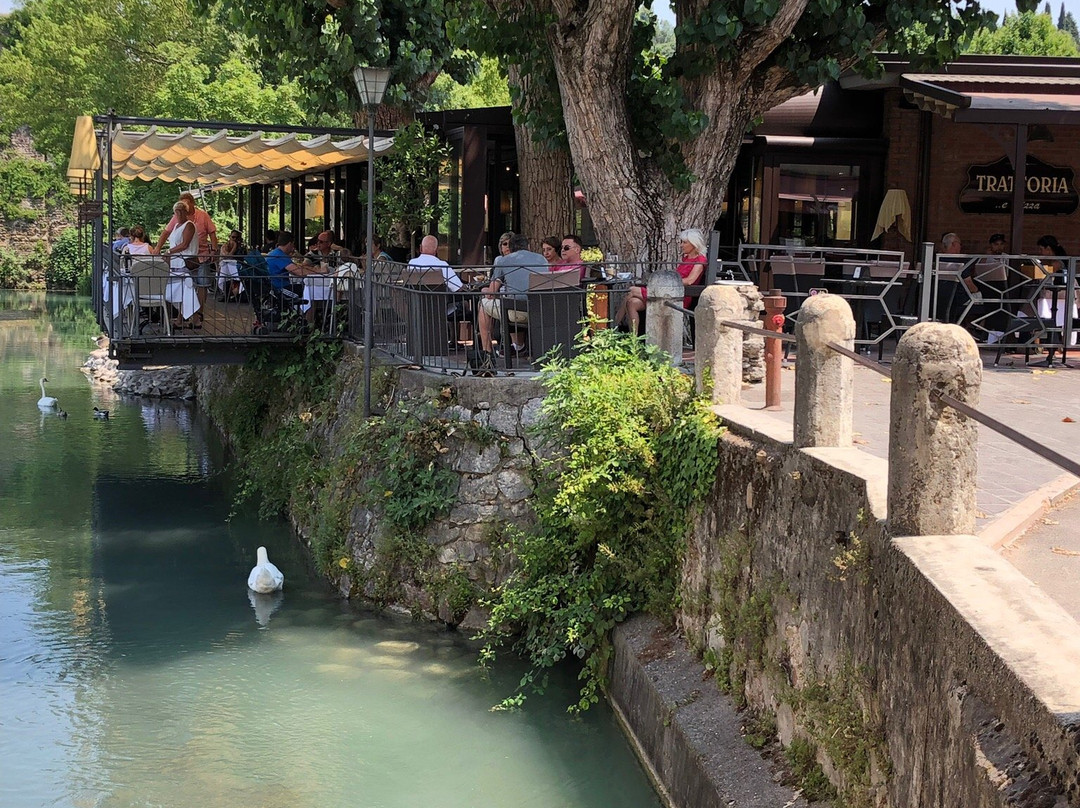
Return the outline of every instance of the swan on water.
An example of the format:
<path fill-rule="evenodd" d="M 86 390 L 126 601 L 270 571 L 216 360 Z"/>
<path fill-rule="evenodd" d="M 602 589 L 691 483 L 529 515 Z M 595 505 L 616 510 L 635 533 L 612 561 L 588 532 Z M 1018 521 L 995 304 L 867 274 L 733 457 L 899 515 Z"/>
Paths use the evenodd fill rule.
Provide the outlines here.
<path fill-rule="evenodd" d="M 41 397 L 37 403 L 38 408 L 49 409 L 56 408 L 58 405 L 58 400 L 54 397 L 46 396 L 45 383 L 49 380 L 45 377 L 41 377 L 39 381 L 41 392 Z"/>
<path fill-rule="evenodd" d="M 93 410 L 93 418 L 101 420 L 105 420 L 109 419 L 110 415 L 108 410 L 104 410 L 94 407 Z"/>
<path fill-rule="evenodd" d="M 280 590 L 283 586 L 284 576 L 276 566 L 268 560 L 267 552 L 265 547 L 258 547 L 257 552 L 257 562 L 250 572 L 247 583 L 248 588 L 258 593 L 266 594 Z"/>

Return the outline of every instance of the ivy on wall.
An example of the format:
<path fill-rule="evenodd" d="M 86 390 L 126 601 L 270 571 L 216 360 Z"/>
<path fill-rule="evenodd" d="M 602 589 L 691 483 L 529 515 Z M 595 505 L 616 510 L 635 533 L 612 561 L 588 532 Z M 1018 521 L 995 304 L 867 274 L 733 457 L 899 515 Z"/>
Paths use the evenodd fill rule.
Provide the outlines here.
<path fill-rule="evenodd" d="M 539 525 L 532 531 L 507 531 L 504 549 L 517 559 L 517 568 L 493 594 L 482 660 L 491 661 L 499 647 L 509 644 L 532 662 L 516 693 L 502 703 L 506 708 L 521 704 L 528 689 L 543 690 L 544 671 L 570 656 L 583 659 L 581 698 L 571 709 L 583 711 L 598 700 L 608 654 L 608 633 L 616 624 L 642 609 L 660 616 L 670 615 L 676 604 L 680 562 L 691 515 L 715 480 L 719 427 L 716 417 L 693 391 L 693 380 L 672 366 L 667 356 L 644 340 L 607 329 L 580 343 L 581 353 L 571 360 L 551 359 L 542 373 L 546 394 L 538 429 L 540 439 L 556 451 L 541 465 L 534 503 Z"/>

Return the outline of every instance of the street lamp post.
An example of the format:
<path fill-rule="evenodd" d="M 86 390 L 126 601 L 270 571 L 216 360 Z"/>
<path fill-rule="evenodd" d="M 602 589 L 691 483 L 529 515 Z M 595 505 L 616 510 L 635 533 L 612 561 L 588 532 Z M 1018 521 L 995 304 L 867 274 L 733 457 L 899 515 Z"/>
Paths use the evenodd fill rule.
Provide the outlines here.
<path fill-rule="evenodd" d="M 390 69 L 362 66 L 357 66 L 352 73 L 361 101 L 367 109 L 368 140 L 366 250 L 364 277 L 364 379 L 363 414 L 365 418 L 371 415 L 371 371 L 373 340 L 374 297 L 372 260 L 374 193 L 374 119 L 376 107 L 380 104 L 390 76 Z"/>

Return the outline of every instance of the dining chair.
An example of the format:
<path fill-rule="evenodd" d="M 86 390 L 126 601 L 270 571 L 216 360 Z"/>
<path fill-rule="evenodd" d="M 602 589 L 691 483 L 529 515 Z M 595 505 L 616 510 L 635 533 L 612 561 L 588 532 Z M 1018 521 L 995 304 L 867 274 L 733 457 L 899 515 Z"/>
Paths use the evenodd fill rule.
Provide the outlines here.
<path fill-rule="evenodd" d="M 170 278 L 169 269 L 164 259 L 151 256 L 132 256 L 127 272 L 135 286 L 135 302 L 137 307 L 151 310 L 160 308 L 162 327 L 167 337 L 172 335 L 172 317 L 169 305 L 165 295 Z M 148 324 L 149 320 L 139 327 L 139 333 Z"/>

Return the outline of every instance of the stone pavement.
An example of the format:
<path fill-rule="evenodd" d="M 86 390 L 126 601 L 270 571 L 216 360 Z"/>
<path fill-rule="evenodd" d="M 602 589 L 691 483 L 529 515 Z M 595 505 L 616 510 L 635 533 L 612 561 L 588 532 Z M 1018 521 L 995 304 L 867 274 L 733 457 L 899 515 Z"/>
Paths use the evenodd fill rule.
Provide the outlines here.
<path fill-rule="evenodd" d="M 1064 499 L 1080 485 L 1079 479 L 986 427 L 979 424 L 977 511 L 977 533 L 994 547 L 1008 547 L 1006 556 L 1017 561 L 1017 566 L 1080 619 L 1080 494 L 1048 516 L 1047 507 Z M 1013 360 L 1017 366 L 992 368 L 993 352 L 983 352 L 984 370 L 979 409 L 1070 458 L 1080 460 L 1080 368 L 1021 367 L 1021 357 L 1003 359 L 1003 364 Z M 855 365 L 855 444 L 875 456 L 887 459 L 890 381 L 872 370 Z M 788 362 L 782 375 L 782 409 L 770 414 L 791 424 L 794 398 L 794 363 Z M 764 408 L 764 385 L 743 385 L 742 404 L 753 409 Z"/>
<path fill-rule="evenodd" d="M 1028 578 L 1039 583 L 1040 587 L 1080 622 L 1080 495 L 1073 494 L 1060 504 L 1041 515 L 1027 532 L 1002 550 L 1003 556 Z"/>

